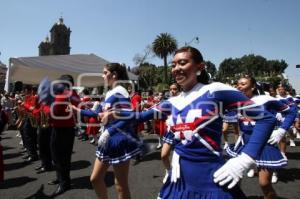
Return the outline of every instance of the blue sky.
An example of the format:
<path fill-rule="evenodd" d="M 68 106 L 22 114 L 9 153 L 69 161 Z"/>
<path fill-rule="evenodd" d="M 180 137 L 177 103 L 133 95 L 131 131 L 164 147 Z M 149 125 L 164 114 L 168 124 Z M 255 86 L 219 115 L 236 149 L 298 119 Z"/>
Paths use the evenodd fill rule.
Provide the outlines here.
<path fill-rule="evenodd" d="M 121 62 L 134 67 L 133 57 L 138 53 L 143 53 L 146 46 L 152 43 L 158 34 L 167 32 L 173 35 L 181 46 L 190 41 L 195 37 L 199 37 L 199 43 L 194 42 L 190 44 L 200 50 L 206 60 L 210 60 L 217 66 L 226 58 L 231 57 L 235 58 L 252 53 L 263 56 L 268 59 L 284 59 L 289 65 L 286 72 L 294 88 L 300 93 L 300 69 L 296 69 L 295 65 L 300 63 L 300 1 L 296 0 L 186 0 L 48 0 L 28 0 L 24 1 L 14 0 L 0 0 L 0 59 L 3 63 L 8 64 L 8 58 L 13 57 L 38 56 L 38 44 L 48 35 L 50 29 L 62 14 L 66 26 L 71 27 L 71 54 L 88 53 L 93 53 L 109 61 Z M 155 58 L 148 61 L 158 65 L 164 64 L 162 60 Z"/>

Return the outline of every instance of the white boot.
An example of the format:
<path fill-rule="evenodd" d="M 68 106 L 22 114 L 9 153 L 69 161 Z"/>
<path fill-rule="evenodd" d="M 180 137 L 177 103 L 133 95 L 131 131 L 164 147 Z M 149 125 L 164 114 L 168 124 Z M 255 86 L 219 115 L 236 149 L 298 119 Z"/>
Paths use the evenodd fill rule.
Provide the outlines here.
<path fill-rule="evenodd" d="M 291 147 L 295 147 L 296 145 L 294 141 L 295 140 L 290 139 L 290 145 Z"/>
<path fill-rule="evenodd" d="M 300 139 L 300 132 L 297 131 L 296 136 L 297 139 Z"/>
<path fill-rule="evenodd" d="M 283 157 L 283 158 L 287 160 L 287 157 L 285 153 L 283 152 L 281 152 L 281 153 Z"/>
<path fill-rule="evenodd" d="M 225 142 L 224 145 L 223 149 L 225 149 L 229 147 L 228 142 Z"/>
<path fill-rule="evenodd" d="M 156 149 L 160 149 L 162 146 L 161 142 L 159 142 L 159 143 L 156 147 Z"/>
<path fill-rule="evenodd" d="M 272 179 L 271 178 L 271 183 L 274 184 L 278 182 L 278 179 L 277 172 L 273 172 Z"/>
<path fill-rule="evenodd" d="M 158 140 L 158 144 L 156 148 L 156 149 L 160 149 L 162 146 L 161 142 L 161 138 L 159 136 Z"/>
<path fill-rule="evenodd" d="M 247 176 L 250 178 L 254 177 L 255 171 L 254 169 L 250 169 L 247 173 Z"/>
<path fill-rule="evenodd" d="M 95 143 L 95 139 L 93 137 L 92 140 L 91 139 L 90 144 L 94 144 Z"/>

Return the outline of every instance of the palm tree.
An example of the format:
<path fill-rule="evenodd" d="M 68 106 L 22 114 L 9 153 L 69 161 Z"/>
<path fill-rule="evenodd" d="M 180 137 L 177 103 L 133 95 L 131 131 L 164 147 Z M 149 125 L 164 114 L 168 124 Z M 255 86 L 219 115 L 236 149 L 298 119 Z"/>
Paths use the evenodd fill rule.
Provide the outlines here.
<path fill-rule="evenodd" d="M 162 34 L 158 35 L 152 44 L 152 48 L 155 55 L 163 59 L 164 61 L 164 83 L 168 83 L 167 68 L 168 67 L 167 62 L 167 56 L 175 52 L 177 48 L 177 42 L 176 40 L 171 34 L 167 33 L 160 33 Z"/>

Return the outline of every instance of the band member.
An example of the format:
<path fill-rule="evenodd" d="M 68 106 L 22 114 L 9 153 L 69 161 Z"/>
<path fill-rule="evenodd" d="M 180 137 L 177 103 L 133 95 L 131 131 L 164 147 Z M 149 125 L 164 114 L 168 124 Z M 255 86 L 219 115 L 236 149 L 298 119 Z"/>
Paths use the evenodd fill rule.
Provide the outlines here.
<path fill-rule="evenodd" d="M 72 86 L 74 85 L 74 81 L 72 75 L 62 75 L 59 79 L 58 83 L 54 85 L 56 94 L 54 97 L 54 101 L 50 107 L 50 113 L 52 130 L 51 139 L 51 151 L 54 164 L 56 172 L 57 179 L 52 181 L 48 182 L 48 184 L 58 184 L 57 189 L 53 192 L 52 196 L 59 195 L 70 189 L 71 181 L 70 176 L 71 158 L 74 141 L 75 133 L 75 128 L 76 120 L 74 115 L 72 111 L 69 107 L 70 104 L 77 106 L 80 102 L 80 98 L 74 89 L 72 91 Z"/>
<path fill-rule="evenodd" d="M 37 148 L 37 121 L 33 112 L 35 112 L 36 108 L 38 104 L 38 98 L 36 94 L 37 88 L 38 87 L 31 87 L 33 88 L 28 87 L 28 93 L 25 97 L 24 103 L 23 104 L 25 117 L 24 120 L 23 130 L 24 134 L 25 144 L 29 156 L 27 160 L 25 161 L 35 161 L 38 159 Z"/>
<path fill-rule="evenodd" d="M 39 133 L 38 137 L 39 149 L 39 154 L 41 162 L 41 165 L 35 168 L 37 171 L 38 169 L 37 173 L 43 173 L 43 172 L 52 170 L 53 165 L 52 164 L 52 159 L 50 143 L 51 143 L 51 135 L 52 127 L 51 127 L 49 122 L 50 116 L 50 106 L 43 102 L 40 106 L 39 113 L 38 111 L 39 117 Z"/>

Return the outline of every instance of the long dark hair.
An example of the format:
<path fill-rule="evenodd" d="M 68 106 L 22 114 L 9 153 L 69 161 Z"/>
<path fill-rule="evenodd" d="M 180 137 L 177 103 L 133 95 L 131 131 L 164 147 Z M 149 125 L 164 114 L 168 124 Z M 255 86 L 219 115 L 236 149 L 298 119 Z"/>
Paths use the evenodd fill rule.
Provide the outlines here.
<path fill-rule="evenodd" d="M 204 62 L 203 57 L 200 51 L 197 49 L 193 47 L 189 46 L 185 46 L 175 51 L 175 54 L 184 52 L 188 52 L 191 53 L 192 57 L 192 58 L 196 63 L 200 63 Z M 197 76 L 197 81 L 203 84 L 209 84 L 209 75 L 205 69 L 203 70 L 202 70 L 200 75 Z"/>
<path fill-rule="evenodd" d="M 127 72 L 126 66 L 124 66 L 118 63 L 110 63 L 105 65 L 105 68 L 112 73 L 114 73 L 117 77 L 118 80 L 129 80 L 129 78 Z"/>
<path fill-rule="evenodd" d="M 263 87 L 263 85 L 259 82 L 257 82 L 255 78 L 249 75 L 245 75 L 241 78 L 244 78 L 248 80 L 250 82 L 251 88 L 253 88 L 252 94 L 255 95 L 264 95 L 265 93 Z"/>
<path fill-rule="evenodd" d="M 62 84 L 68 88 L 71 86 L 74 86 L 74 80 L 72 76 L 68 74 L 64 74 L 60 76 L 59 80 L 67 81 L 62 83 Z M 66 83 L 67 82 L 69 83 Z"/>

